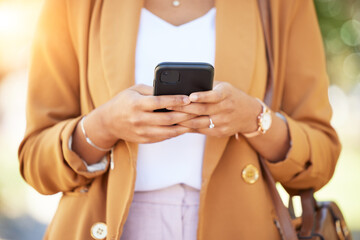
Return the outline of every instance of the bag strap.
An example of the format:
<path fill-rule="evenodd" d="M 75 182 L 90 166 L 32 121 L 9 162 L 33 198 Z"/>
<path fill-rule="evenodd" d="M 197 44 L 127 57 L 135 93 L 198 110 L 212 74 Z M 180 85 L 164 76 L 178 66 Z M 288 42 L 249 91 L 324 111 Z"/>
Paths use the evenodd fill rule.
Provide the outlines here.
<path fill-rule="evenodd" d="M 272 45 L 272 22 L 271 13 L 270 0 L 258 0 L 258 5 L 262 24 L 263 28 L 264 37 L 266 50 L 267 64 L 268 69 L 267 82 L 266 90 L 265 94 L 264 101 L 268 106 L 271 106 L 272 100 L 273 90 L 274 68 L 274 59 Z"/>
<path fill-rule="evenodd" d="M 263 175 L 264 179 L 268 186 L 269 192 L 275 208 L 276 213 L 278 217 L 278 226 L 282 237 L 286 240 L 298 240 L 295 229 L 294 229 L 288 210 L 284 205 L 278 192 L 276 188 L 275 182 L 266 164 L 264 159 L 260 156 L 259 155 L 260 161 L 260 163 L 263 171 Z"/>
<path fill-rule="evenodd" d="M 278 192 L 276 188 L 275 181 L 271 174 L 269 169 L 263 158 L 259 155 L 260 162 L 263 172 L 263 176 L 268 186 L 269 192 L 275 208 L 276 213 L 278 217 L 279 227 L 281 234 L 285 240 L 298 240 L 295 230 L 291 222 L 291 219 L 288 210 L 284 205 Z M 273 90 L 274 69 L 272 45 L 271 14 L 270 0 L 258 0 L 258 5 L 262 23 L 264 34 L 266 48 L 266 52 L 268 67 L 267 85 L 266 90 L 264 101 L 268 106 L 271 106 Z"/>
<path fill-rule="evenodd" d="M 316 201 L 314 197 L 314 193 L 313 189 L 310 189 L 306 190 L 300 191 L 299 195 L 301 199 L 302 213 L 302 225 L 299 233 L 299 237 L 304 237 L 302 238 L 310 237 L 312 236 L 314 223 L 315 223 L 315 217 Z"/>

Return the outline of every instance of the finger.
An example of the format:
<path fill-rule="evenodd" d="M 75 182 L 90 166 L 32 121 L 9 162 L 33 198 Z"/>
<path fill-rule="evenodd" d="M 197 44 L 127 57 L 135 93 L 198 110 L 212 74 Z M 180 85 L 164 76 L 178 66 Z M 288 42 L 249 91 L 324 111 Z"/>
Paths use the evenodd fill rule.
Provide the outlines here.
<path fill-rule="evenodd" d="M 210 91 L 198 92 L 190 94 L 189 98 L 191 102 L 206 103 L 217 103 L 225 99 L 227 95 L 227 91 L 223 84 L 219 84 L 215 86 L 213 90 Z"/>
<path fill-rule="evenodd" d="M 179 112 L 174 112 L 176 111 L 172 112 L 150 112 L 143 114 L 142 121 L 147 124 L 154 126 L 169 126 L 180 123 L 181 122 L 189 120 L 197 116 L 195 115 Z"/>
<path fill-rule="evenodd" d="M 211 125 L 209 116 L 202 116 L 194 118 L 178 123 L 178 124 L 182 126 L 194 129 L 198 129 L 209 128 L 210 125 L 210 123 Z"/>
<path fill-rule="evenodd" d="M 209 136 L 222 137 L 216 129 L 204 128 L 200 128 L 202 129 L 196 129 L 196 132 L 202 134 Z"/>
<path fill-rule="evenodd" d="M 186 127 L 176 125 L 174 126 L 160 126 L 144 128 L 144 131 L 140 138 L 140 143 L 151 143 L 158 142 L 179 136 L 185 133 L 192 132 L 192 130 Z"/>
<path fill-rule="evenodd" d="M 162 96 L 146 96 L 140 103 L 141 105 L 143 110 L 148 111 L 152 111 L 157 109 L 161 109 L 165 108 L 182 106 L 186 105 L 190 103 L 189 97 L 185 95 L 164 95 Z"/>
<path fill-rule="evenodd" d="M 210 123 L 208 127 L 207 127 L 196 129 L 197 132 L 203 134 L 210 136 L 221 137 L 228 137 L 234 135 L 236 132 L 230 126 L 216 123 L 216 121 L 213 121 L 214 126 L 212 127 L 214 128 L 210 128 Z"/>
<path fill-rule="evenodd" d="M 206 104 L 204 103 L 191 103 L 191 104 L 183 106 L 174 107 L 168 108 L 167 109 L 185 113 L 197 115 L 199 116 L 204 115 L 212 115 L 216 114 L 220 111 L 219 106 L 219 104 L 211 103 Z"/>
<path fill-rule="evenodd" d="M 218 116 L 201 116 L 179 123 L 178 125 L 190 128 L 194 130 L 194 132 L 204 134 L 209 136 L 224 137 L 230 136 L 234 134 L 233 132 L 234 132 L 228 125 L 224 124 L 224 121 Z"/>
<path fill-rule="evenodd" d="M 143 84 L 137 84 L 130 88 L 130 89 L 134 90 L 138 92 L 142 95 L 149 96 L 149 95 L 153 95 L 153 88 L 154 87 Z"/>

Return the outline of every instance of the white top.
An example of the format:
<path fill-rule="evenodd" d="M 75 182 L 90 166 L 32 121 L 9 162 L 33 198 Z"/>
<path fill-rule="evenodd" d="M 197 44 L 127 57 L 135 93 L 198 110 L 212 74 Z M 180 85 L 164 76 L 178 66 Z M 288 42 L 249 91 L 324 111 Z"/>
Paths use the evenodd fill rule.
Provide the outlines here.
<path fill-rule="evenodd" d="M 142 9 L 136 49 L 135 80 L 136 84 L 145 84 L 151 86 L 153 85 L 154 69 L 158 63 L 167 61 L 192 62 L 206 62 L 213 65 L 215 57 L 215 20 L 216 10 L 213 8 L 203 16 L 180 26 L 175 26 L 161 19 L 146 9 Z M 147 144 L 139 144 L 137 167 L 137 175 L 135 187 L 135 191 L 146 191 L 164 188 L 176 184 L 183 183 L 195 188 L 200 189 L 201 185 L 201 178 L 203 155 L 205 146 L 206 136 L 201 134 L 189 133 L 157 143 Z"/>

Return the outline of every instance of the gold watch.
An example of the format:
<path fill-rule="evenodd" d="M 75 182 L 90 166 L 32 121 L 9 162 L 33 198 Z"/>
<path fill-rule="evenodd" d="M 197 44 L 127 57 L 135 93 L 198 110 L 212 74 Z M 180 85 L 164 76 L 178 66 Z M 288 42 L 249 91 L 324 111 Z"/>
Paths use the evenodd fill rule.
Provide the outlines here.
<path fill-rule="evenodd" d="M 257 97 L 256 99 L 262 106 L 262 110 L 258 116 L 257 115 L 257 120 L 258 128 L 256 131 L 248 133 L 243 133 L 243 135 L 247 138 L 249 138 L 257 136 L 261 134 L 265 134 L 270 128 L 272 123 L 272 117 L 270 109 L 260 100 Z"/>

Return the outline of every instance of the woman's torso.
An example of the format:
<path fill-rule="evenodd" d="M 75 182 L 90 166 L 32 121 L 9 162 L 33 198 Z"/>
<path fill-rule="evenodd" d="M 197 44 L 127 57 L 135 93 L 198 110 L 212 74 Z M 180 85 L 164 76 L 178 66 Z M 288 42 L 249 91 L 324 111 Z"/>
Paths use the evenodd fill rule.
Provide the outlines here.
<path fill-rule="evenodd" d="M 213 65 L 215 58 L 215 18 L 216 10 L 212 9 L 204 15 L 196 19 L 179 26 L 175 26 L 158 17 L 146 9 L 142 9 L 136 48 L 135 79 L 135 84 L 144 84 L 152 86 L 153 82 L 154 70 L 158 63 L 163 62 L 206 62 Z M 139 144 L 137 167 L 137 175 L 135 187 L 135 191 L 143 191 L 156 190 L 180 183 L 184 183 L 197 189 L 201 189 L 201 174 L 203 154 L 205 146 L 206 136 L 201 134 L 189 133 L 157 143 L 145 144 Z"/>

